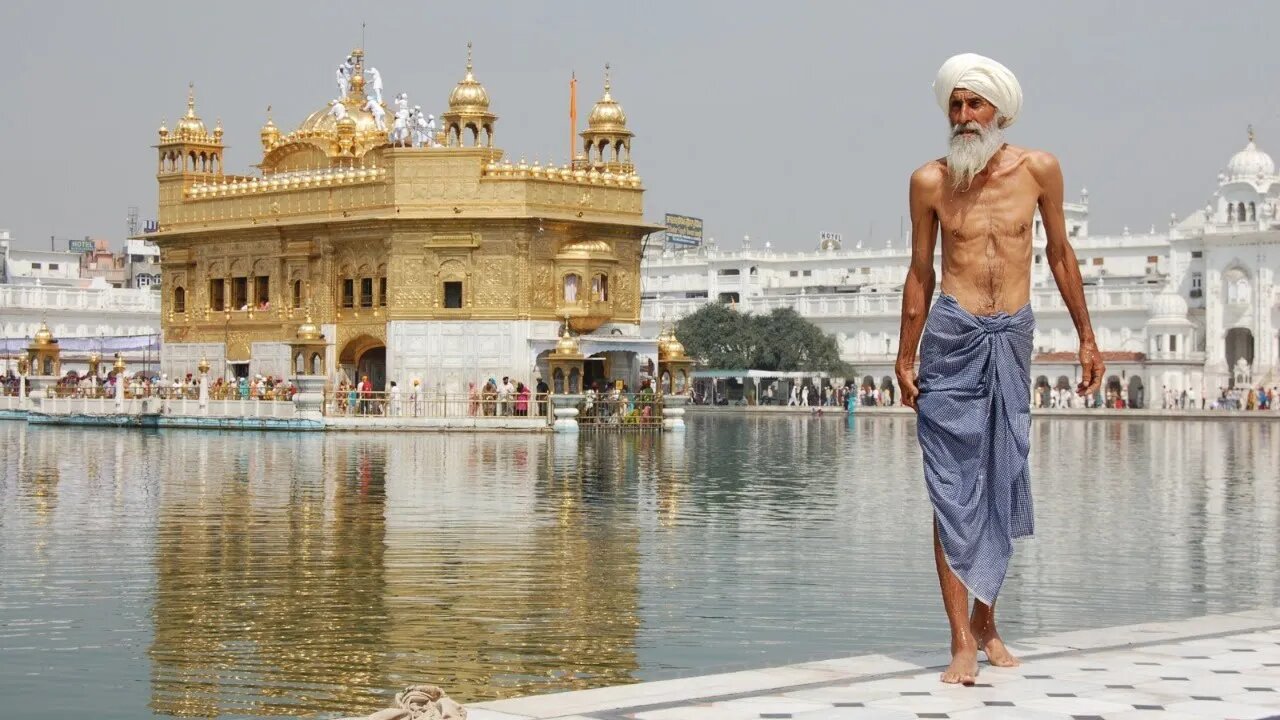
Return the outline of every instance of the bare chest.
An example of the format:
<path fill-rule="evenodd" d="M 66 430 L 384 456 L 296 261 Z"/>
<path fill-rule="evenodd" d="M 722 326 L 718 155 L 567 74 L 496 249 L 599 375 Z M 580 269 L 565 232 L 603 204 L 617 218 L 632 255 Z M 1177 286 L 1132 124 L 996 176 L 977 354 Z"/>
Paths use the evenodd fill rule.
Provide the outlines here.
<path fill-rule="evenodd" d="M 955 244 L 1024 238 L 1029 240 L 1038 197 L 1035 189 L 1013 178 L 990 180 L 985 184 L 965 192 L 949 192 L 944 195 L 938 213 L 943 240 Z"/>

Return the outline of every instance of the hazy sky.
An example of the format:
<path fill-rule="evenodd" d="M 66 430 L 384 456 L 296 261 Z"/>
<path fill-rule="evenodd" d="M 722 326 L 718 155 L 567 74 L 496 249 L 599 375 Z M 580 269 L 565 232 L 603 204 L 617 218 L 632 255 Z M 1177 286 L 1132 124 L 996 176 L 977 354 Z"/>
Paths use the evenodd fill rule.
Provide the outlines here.
<path fill-rule="evenodd" d="M 210 127 L 221 116 L 226 132 L 228 171 L 244 172 L 260 159 L 259 131 L 268 103 L 286 132 L 335 95 L 334 68 L 360 40 L 361 20 L 367 22 L 366 60 L 382 72 L 387 97 L 405 89 L 414 103 L 439 116 L 463 70 L 466 40 L 475 41 L 475 69 L 497 112 L 496 143 L 514 157 L 567 160 L 568 75 L 578 72 L 581 122 L 600 93 L 603 63 L 613 64 L 614 92 L 635 132 L 634 159 L 647 186 L 646 215 L 657 221 L 668 211 L 700 216 L 723 247 L 736 248 L 745 234 L 780 249 L 810 249 L 821 231 L 843 232 L 845 240 L 897 238 L 911 170 L 945 150 L 946 122 L 929 89 L 939 64 L 953 52 L 974 51 L 997 58 L 1017 73 L 1025 91 L 1024 111 L 1008 139 L 1055 152 L 1063 164 L 1070 201 L 1084 185 L 1090 190 L 1093 232 L 1145 231 L 1205 205 L 1228 158 L 1244 145 L 1246 124 L 1254 123 L 1261 148 L 1280 153 L 1280 2 L 814 2 L 577 2 L 367 3 L 265 2 L 65 3 L 6 1 L 0 8 L 0 45 L 9 61 L 0 78 L 0 158 L 0 228 L 11 228 L 21 247 L 48 247 L 49 236 L 123 238 L 127 206 L 138 205 L 141 218 L 155 217 L 154 143 L 161 117 L 172 125 L 184 109 L 187 81 L 196 82 L 198 112 Z"/>

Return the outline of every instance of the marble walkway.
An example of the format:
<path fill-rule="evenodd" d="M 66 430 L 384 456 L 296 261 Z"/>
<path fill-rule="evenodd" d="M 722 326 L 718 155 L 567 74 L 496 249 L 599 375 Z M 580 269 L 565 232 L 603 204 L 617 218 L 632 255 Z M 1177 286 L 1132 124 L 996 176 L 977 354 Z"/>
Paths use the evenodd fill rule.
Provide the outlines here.
<path fill-rule="evenodd" d="M 913 720 L 921 718 L 964 720 L 1280 720 L 1280 611 L 1280 607 L 1172 621 L 1057 634 L 1010 644 L 1024 660 L 1020 668 L 1004 669 L 983 665 L 975 687 L 943 686 L 937 677 L 949 658 L 939 653 L 865 656 L 730 673 L 494 701 L 469 706 L 469 720 L 758 720 L 781 718 L 812 720 Z"/>

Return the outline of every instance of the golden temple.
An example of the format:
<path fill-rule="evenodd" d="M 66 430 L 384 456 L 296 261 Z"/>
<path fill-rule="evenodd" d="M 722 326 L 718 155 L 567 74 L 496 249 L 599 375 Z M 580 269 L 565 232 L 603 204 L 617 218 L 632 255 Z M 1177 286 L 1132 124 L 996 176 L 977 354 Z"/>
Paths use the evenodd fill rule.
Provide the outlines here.
<path fill-rule="evenodd" d="M 565 322 L 577 333 L 585 356 L 603 361 L 588 365 L 586 378 L 635 380 L 657 357 L 656 341 L 640 337 L 640 261 L 643 237 L 659 229 L 643 220 L 643 185 L 630 158 L 633 134 L 606 75 L 603 95 L 592 109 L 575 159 L 566 165 L 514 162 L 494 143 L 496 122 L 488 92 L 475 76 L 469 44 L 464 77 L 450 94 L 439 130 L 426 136 L 397 133 L 406 103 L 396 96 L 397 111 L 382 102 L 380 74 L 376 96 L 369 94 L 363 50 L 353 50 L 346 94 L 307 116 L 292 132 L 282 132 L 270 115 L 261 130 L 260 174 L 238 175 L 225 172 L 222 123 L 210 132 L 196 112 L 194 87 L 188 93 L 186 112 L 172 130 L 161 124 L 157 146 L 158 230 L 145 236 L 160 247 L 163 276 L 163 368 L 174 375 L 193 372 L 202 357 L 230 375 L 293 375 L 290 347 L 304 321 L 312 341 L 317 327 L 327 345 L 327 377 L 370 375 L 374 383 L 419 379 L 429 387 L 459 391 L 472 381 L 507 375 L 528 381 L 541 373 Z"/>

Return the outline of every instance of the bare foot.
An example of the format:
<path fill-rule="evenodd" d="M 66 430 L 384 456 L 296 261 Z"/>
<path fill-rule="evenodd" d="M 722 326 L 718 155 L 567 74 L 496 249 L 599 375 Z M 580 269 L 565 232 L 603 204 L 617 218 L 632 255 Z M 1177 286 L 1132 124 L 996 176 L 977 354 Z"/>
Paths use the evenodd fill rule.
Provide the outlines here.
<path fill-rule="evenodd" d="M 1020 660 L 1011 653 L 997 634 L 984 640 L 980 640 L 979 644 L 985 653 L 990 664 L 997 667 L 1016 667 L 1020 665 Z"/>
<path fill-rule="evenodd" d="M 971 686 L 975 683 L 978 672 L 977 651 L 973 648 L 963 648 L 953 651 L 952 664 L 941 674 L 941 681 L 950 684 L 961 684 L 967 686 Z"/>

